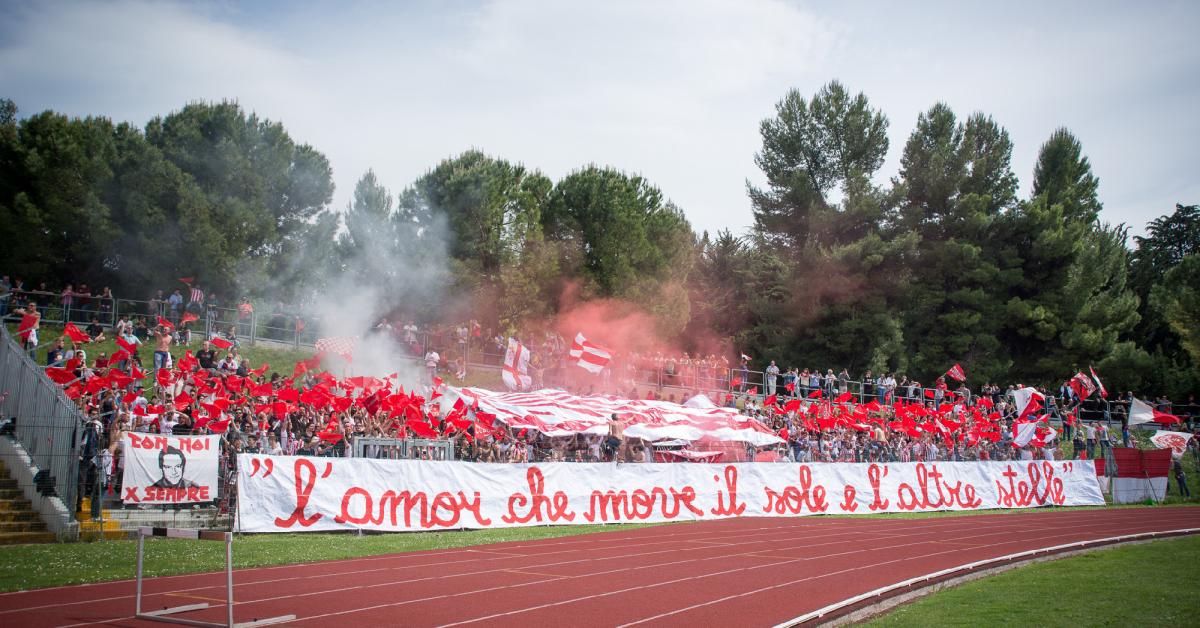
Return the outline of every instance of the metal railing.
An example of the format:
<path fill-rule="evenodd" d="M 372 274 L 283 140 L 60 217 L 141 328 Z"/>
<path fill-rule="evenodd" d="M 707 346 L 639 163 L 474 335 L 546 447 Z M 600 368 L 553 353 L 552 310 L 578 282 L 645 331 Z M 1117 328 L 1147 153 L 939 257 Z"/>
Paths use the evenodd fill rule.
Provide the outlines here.
<path fill-rule="evenodd" d="M 21 348 L 5 326 L 0 345 L 0 415 L 7 423 L 3 431 L 19 442 L 35 468 L 35 480 L 39 494 L 59 497 L 73 516 L 80 478 L 79 447 L 86 418 L 76 405 L 52 382 Z"/>
<path fill-rule="evenodd" d="M 455 460 L 454 443 L 448 440 L 426 439 L 404 439 L 373 437 L 356 437 L 353 442 L 353 456 L 357 458 L 390 459 Z"/>

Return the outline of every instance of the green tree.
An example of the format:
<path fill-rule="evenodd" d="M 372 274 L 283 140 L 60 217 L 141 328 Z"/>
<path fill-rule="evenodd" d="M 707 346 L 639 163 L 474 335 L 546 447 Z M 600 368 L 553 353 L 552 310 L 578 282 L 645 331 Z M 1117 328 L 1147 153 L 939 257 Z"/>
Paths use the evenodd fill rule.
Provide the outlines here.
<path fill-rule="evenodd" d="M 1034 170 L 1033 198 L 1003 218 L 997 237 L 1012 285 L 1005 309 L 1004 337 L 1015 362 L 1011 375 L 1021 380 L 1052 384 L 1067 378 L 1077 370 L 1102 361 L 1116 349 L 1118 342 L 1137 322 L 1138 297 L 1127 287 L 1128 265 L 1125 229 L 1108 227 L 1097 222 L 1102 205 L 1097 196 L 1098 183 L 1077 139 L 1068 131 L 1060 128 L 1043 144 Z"/>
<path fill-rule="evenodd" d="M 1192 254 L 1185 257 L 1164 275 L 1162 281 L 1154 286 L 1151 293 L 1151 302 L 1179 337 L 1180 343 L 1191 359 L 1193 364 L 1200 364 L 1200 254 Z"/>
<path fill-rule="evenodd" d="M 843 364 L 855 369 L 869 362 L 897 367 L 903 362 L 902 348 L 896 341 L 901 327 L 891 308 L 907 282 L 901 260 L 913 240 L 904 236 L 894 240 L 884 229 L 884 218 L 892 199 L 869 181 L 882 164 L 888 148 L 887 118 L 862 94 L 853 95 L 834 80 L 808 99 L 793 89 L 776 105 L 776 115 L 761 123 L 762 148 L 755 158 L 767 179 L 766 190 L 748 186 L 755 216 L 755 229 L 746 284 L 756 286 L 764 293 L 746 295 L 749 329 L 742 345 L 754 354 L 769 355 L 787 363 Z M 781 302 L 777 281 L 789 282 Z M 830 200 L 838 192 L 840 201 Z"/>
<path fill-rule="evenodd" d="M 900 232 L 915 240 L 915 253 L 907 260 L 912 279 L 905 310 L 905 341 L 917 378 L 927 379 L 938 376 L 955 363 L 961 363 L 975 382 L 1002 377 L 1011 365 L 1007 351 L 997 337 L 1001 322 L 997 312 L 1007 285 L 990 246 L 994 222 L 1013 202 L 1017 180 L 1010 170 L 1011 143 L 1006 132 L 989 117 L 976 113 L 961 124 L 947 105 L 940 103 L 920 115 L 902 155 L 900 178 L 893 183 L 901 202 L 895 221 Z"/>
<path fill-rule="evenodd" d="M 557 183 L 547 201 L 542 223 L 546 238 L 560 244 L 563 255 L 559 265 L 565 275 L 581 280 L 583 297 L 617 297 L 630 300 L 655 315 L 664 336 L 673 337 L 683 329 L 689 318 L 689 305 L 685 286 L 692 260 L 693 232 L 683 213 L 646 180 L 611 169 L 590 166 L 569 174 Z"/>
<path fill-rule="evenodd" d="M 441 238 L 445 243 L 450 260 L 450 271 L 458 291 L 470 294 L 478 308 L 464 313 L 473 315 L 491 310 L 484 318 L 496 323 L 500 317 L 524 315 L 536 282 L 546 278 L 548 264 L 552 267 L 553 255 L 541 247 L 541 215 L 552 185 L 549 179 L 539 172 L 473 150 L 441 162 L 401 195 L 401 208 L 408 212 L 410 224 L 422 224 L 424 236 Z M 507 287 L 517 292 L 511 300 L 504 294 Z M 522 270 L 529 270 L 528 277 L 536 278 L 533 284 L 522 276 Z M 529 268 L 522 269 L 522 263 L 530 263 Z"/>
<path fill-rule="evenodd" d="M 282 125 L 245 112 L 234 102 L 189 104 L 177 112 L 151 120 L 145 129 L 148 142 L 162 153 L 165 159 L 193 179 L 204 199 L 180 208 L 177 221 L 185 236 L 203 242 L 205 256 L 191 259 L 195 275 L 202 284 L 224 291 L 238 288 L 253 292 L 269 288 L 260 283 L 275 256 L 289 239 L 302 238 L 326 209 L 334 191 L 328 159 L 310 146 L 294 143 Z"/>
<path fill-rule="evenodd" d="M 794 249 L 805 248 L 813 235 L 825 243 L 851 241 L 868 233 L 875 225 L 877 208 L 862 214 L 852 211 L 853 205 L 836 206 L 828 202 L 829 193 L 840 186 L 846 194 L 865 187 L 870 177 L 882 164 L 888 150 L 887 117 L 872 107 L 863 93 L 852 96 L 840 82 L 832 81 L 807 101 L 798 90 L 792 89 L 776 105 L 776 115 L 760 123 L 762 148 L 754 160 L 767 178 L 767 188 L 762 190 L 748 184 L 757 231 L 770 242 Z"/>

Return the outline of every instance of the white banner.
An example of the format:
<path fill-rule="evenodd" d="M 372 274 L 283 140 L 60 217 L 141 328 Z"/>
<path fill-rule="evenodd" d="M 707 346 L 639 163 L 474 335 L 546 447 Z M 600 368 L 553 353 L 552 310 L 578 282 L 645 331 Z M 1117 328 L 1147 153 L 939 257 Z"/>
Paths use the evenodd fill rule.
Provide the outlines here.
<path fill-rule="evenodd" d="M 164 504 L 208 502 L 218 498 L 218 465 L 220 453 L 220 436 L 179 436 L 133 433 L 126 433 L 123 442 L 125 460 L 122 484 L 123 502 L 138 504 Z"/>
<path fill-rule="evenodd" d="M 1160 449 L 1168 448 L 1172 449 L 1173 456 L 1177 458 L 1182 457 L 1186 452 L 1189 440 L 1193 437 L 1192 433 L 1158 430 L 1150 439 L 1155 446 Z"/>
<path fill-rule="evenodd" d="M 574 463 L 508 464 L 272 456 L 241 454 L 238 459 L 238 530 L 249 532 L 360 529 L 389 531 L 690 520 L 756 516 L 792 516 L 1059 506 L 1104 505 L 1092 461 L 1072 461 L 855 464 L 592 464 Z"/>

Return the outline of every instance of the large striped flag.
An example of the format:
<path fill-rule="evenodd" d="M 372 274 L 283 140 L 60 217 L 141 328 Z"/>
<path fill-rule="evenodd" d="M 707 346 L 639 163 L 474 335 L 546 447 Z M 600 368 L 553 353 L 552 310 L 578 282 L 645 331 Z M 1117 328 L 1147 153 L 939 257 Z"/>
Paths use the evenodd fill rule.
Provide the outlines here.
<path fill-rule="evenodd" d="M 337 336 L 316 339 L 315 346 L 318 353 L 333 353 L 339 355 L 347 361 L 351 361 L 353 353 L 357 343 L 358 338 L 350 336 Z"/>
<path fill-rule="evenodd" d="M 202 305 L 204 301 L 204 292 L 196 287 L 192 286 L 190 290 L 189 303 L 196 303 Z"/>
<path fill-rule="evenodd" d="M 528 374 L 528 365 L 530 357 L 529 351 L 519 342 L 514 338 L 509 337 L 502 374 L 502 378 L 506 386 L 510 389 L 516 389 L 525 390 L 532 386 L 532 378 Z"/>
<path fill-rule="evenodd" d="M 594 374 L 600 373 L 611 360 L 611 354 L 608 350 L 598 346 L 586 340 L 582 333 L 577 333 L 568 356 L 580 367 Z"/>

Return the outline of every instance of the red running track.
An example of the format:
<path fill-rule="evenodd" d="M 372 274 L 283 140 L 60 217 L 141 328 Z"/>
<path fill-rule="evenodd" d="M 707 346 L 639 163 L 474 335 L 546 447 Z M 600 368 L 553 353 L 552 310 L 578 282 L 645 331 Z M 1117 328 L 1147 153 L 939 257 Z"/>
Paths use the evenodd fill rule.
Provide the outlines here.
<path fill-rule="evenodd" d="M 1200 529 L 1200 508 L 1178 507 L 1034 512 L 913 519 L 885 519 L 866 517 L 744 518 L 651 527 L 560 538 L 235 571 L 235 621 L 295 614 L 292 624 L 304 626 L 419 625 L 570 625 L 574 626 L 735 624 L 770 626 L 877 588 L 948 568 L 1028 550 L 1138 533 Z M 154 625 L 132 619 L 134 582 L 125 581 L 0 594 L 0 624 L 9 626 Z M 223 600 L 222 573 L 154 578 L 146 581 L 146 610 Z M 188 618 L 223 622 L 223 605 L 187 614 Z"/>

